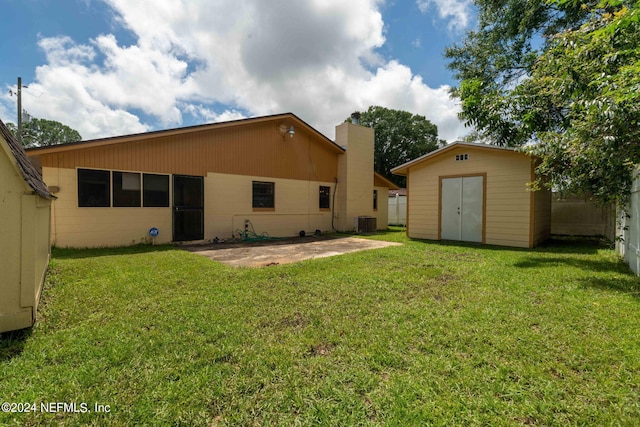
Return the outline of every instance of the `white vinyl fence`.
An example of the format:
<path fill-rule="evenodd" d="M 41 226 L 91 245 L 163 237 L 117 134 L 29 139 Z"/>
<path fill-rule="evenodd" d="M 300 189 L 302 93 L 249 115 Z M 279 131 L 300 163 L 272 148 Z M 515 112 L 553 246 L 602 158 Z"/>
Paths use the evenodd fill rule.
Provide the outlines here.
<path fill-rule="evenodd" d="M 633 183 L 629 206 L 627 213 L 620 211 L 618 213 L 618 230 L 617 235 L 622 238 L 616 242 L 617 252 L 622 256 L 636 274 L 640 274 L 640 177 L 638 177 L 640 169 L 636 169 L 636 177 Z"/>
<path fill-rule="evenodd" d="M 406 225 L 407 207 L 407 196 L 401 195 L 395 194 L 397 195 L 390 195 L 388 201 L 388 225 L 399 225 L 404 226 Z"/>

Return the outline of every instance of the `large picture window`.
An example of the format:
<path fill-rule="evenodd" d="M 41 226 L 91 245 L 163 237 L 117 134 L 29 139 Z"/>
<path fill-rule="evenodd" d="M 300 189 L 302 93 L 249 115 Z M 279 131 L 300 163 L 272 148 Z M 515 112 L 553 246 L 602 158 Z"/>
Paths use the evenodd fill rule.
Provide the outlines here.
<path fill-rule="evenodd" d="M 110 207 L 110 172 L 104 170 L 78 169 L 78 207 Z"/>
<path fill-rule="evenodd" d="M 275 208 L 275 183 L 271 182 L 263 182 L 253 181 L 252 204 L 253 208 Z"/>
<path fill-rule="evenodd" d="M 123 172 L 113 171 L 113 207 L 141 207 L 141 181 L 140 173 Z"/>
<path fill-rule="evenodd" d="M 319 208 L 322 209 L 330 209 L 330 192 L 331 188 L 328 186 L 320 186 L 319 189 Z"/>
<path fill-rule="evenodd" d="M 145 174 L 143 176 L 143 207 L 169 207 L 169 175 Z"/>

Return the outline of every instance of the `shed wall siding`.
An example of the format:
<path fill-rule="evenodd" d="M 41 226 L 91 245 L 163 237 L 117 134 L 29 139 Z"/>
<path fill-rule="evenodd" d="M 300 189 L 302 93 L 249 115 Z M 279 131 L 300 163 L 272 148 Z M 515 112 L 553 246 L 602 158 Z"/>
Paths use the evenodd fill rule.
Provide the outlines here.
<path fill-rule="evenodd" d="M 414 238 L 439 239 L 439 178 L 468 175 L 478 175 L 486 173 L 485 243 L 490 244 L 521 247 L 529 247 L 530 195 L 525 184 L 531 180 L 531 163 L 529 157 L 518 153 L 491 151 L 465 146 L 456 148 L 409 168 L 410 180 L 408 215 L 409 219 L 409 236 Z M 469 160 L 455 161 L 456 154 L 469 154 Z"/>
<path fill-rule="evenodd" d="M 32 193 L 32 189 L 26 183 L 4 150 L 4 141 L 0 141 L 0 178 L 0 219 L 0 275 L 0 332 L 31 327 L 35 318 L 38 304 L 49 260 L 50 248 L 49 238 L 50 228 L 50 201 Z"/>
<path fill-rule="evenodd" d="M 0 271 L 2 275 L 0 282 L 0 331 L 14 329 L 15 316 L 31 319 L 31 311 L 23 309 L 20 304 L 21 292 L 20 286 L 21 280 L 21 255 L 22 241 L 21 237 L 22 225 L 22 195 L 26 190 L 24 181 L 18 174 L 10 160 L 0 145 L 0 190 L 2 195 L 0 202 L 0 237 Z M 21 310 L 26 314 L 20 315 Z"/>

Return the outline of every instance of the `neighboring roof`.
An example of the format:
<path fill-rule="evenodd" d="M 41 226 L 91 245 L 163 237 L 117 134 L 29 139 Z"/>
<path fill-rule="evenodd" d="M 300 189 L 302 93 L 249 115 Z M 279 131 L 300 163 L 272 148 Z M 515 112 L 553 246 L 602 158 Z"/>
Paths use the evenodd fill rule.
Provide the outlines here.
<path fill-rule="evenodd" d="M 513 148 L 503 147 L 492 145 L 476 143 L 471 143 L 456 141 L 436 150 L 396 167 L 391 170 L 392 173 L 398 175 L 406 175 L 409 168 L 425 161 L 443 154 L 457 147 L 467 147 L 484 150 L 492 150 L 517 154 L 525 155 L 527 154 L 516 151 Z"/>
<path fill-rule="evenodd" d="M 407 194 L 407 189 L 405 188 L 398 188 L 400 189 L 389 190 L 389 196 L 406 196 Z"/>
<path fill-rule="evenodd" d="M 134 134 L 74 142 L 52 146 L 31 148 L 27 150 L 30 153 L 45 154 L 68 151 L 89 146 L 93 147 L 117 144 L 142 140 L 152 137 L 161 137 L 179 135 L 187 133 L 221 129 L 231 127 L 263 122 L 283 120 L 291 120 L 311 133 L 316 135 L 320 139 L 332 150 L 339 153 L 345 153 L 344 149 L 298 117 L 292 113 L 284 113 L 280 114 L 236 120 L 163 130 Z"/>
<path fill-rule="evenodd" d="M 397 185 L 382 175 L 374 171 L 374 184 L 378 184 L 375 186 L 380 186 L 395 190 L 399 188 Z"/>
<path fill-rule="evenodd" d="M 40 174 L 36 169 L 28 158 L 24 149 L 20 142 L 19 142 L 0 119 L 0 133 L 6 142 L 16 161 L 17 166 L 21 173 L 26 183 L 40 196 L 47 199 L 55 199 L 56 197 L 49 191 Z"/>

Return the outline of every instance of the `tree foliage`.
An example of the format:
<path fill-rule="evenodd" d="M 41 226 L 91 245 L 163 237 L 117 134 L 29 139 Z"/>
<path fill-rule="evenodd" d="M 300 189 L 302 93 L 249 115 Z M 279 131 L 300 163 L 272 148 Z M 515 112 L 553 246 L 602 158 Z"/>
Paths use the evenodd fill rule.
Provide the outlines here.
<path fill-rule="evenodd" d="M 634 164 L 640 163 L 640 102 L 640 1 L 605 0 L 597 1 L 555 0 L 476 0 L 479 11 L 479 30 L 468 33 L 462 43 L 447 50 L 446 54 L 461 83 L 453 92 L 462 100 L 461 118 L 472 125 L 495 144 L 511 146 L 527 145 L 527 149 L 543 159 L 538 169 L 544 177 L 546 185 L 572 192 L 590 192 L 601 201 L 624 203 L 629 193 Z"/>
<path fill-rule="evenodd" d="M 439 144 L 437 126 L 423 116 L 404 111 L 391 109 L 379 106 L 371 106 L 360 115 L 360 124 L 374 129 L 375 133 L 374 152 L 374 170 L 399 185 L 404 187 L 406 178 L 394 175 L 389 171 L 393 168 L 423 155 L 438 148 Z"/>
<path fill-rule="evenodd" d="M 36 147 L 49 146 L 72 142 L 80 141 L 82 138 L 79 132 L 73 129 L 68 126 L 56 121 L 44 119 L 33 118 L 23 123 L 22 134 L 22 139 L 24 147 Z M 16 137 L 18 133 L 17 126 L 12 123 L 7 123 L 7 127 Z"/>

